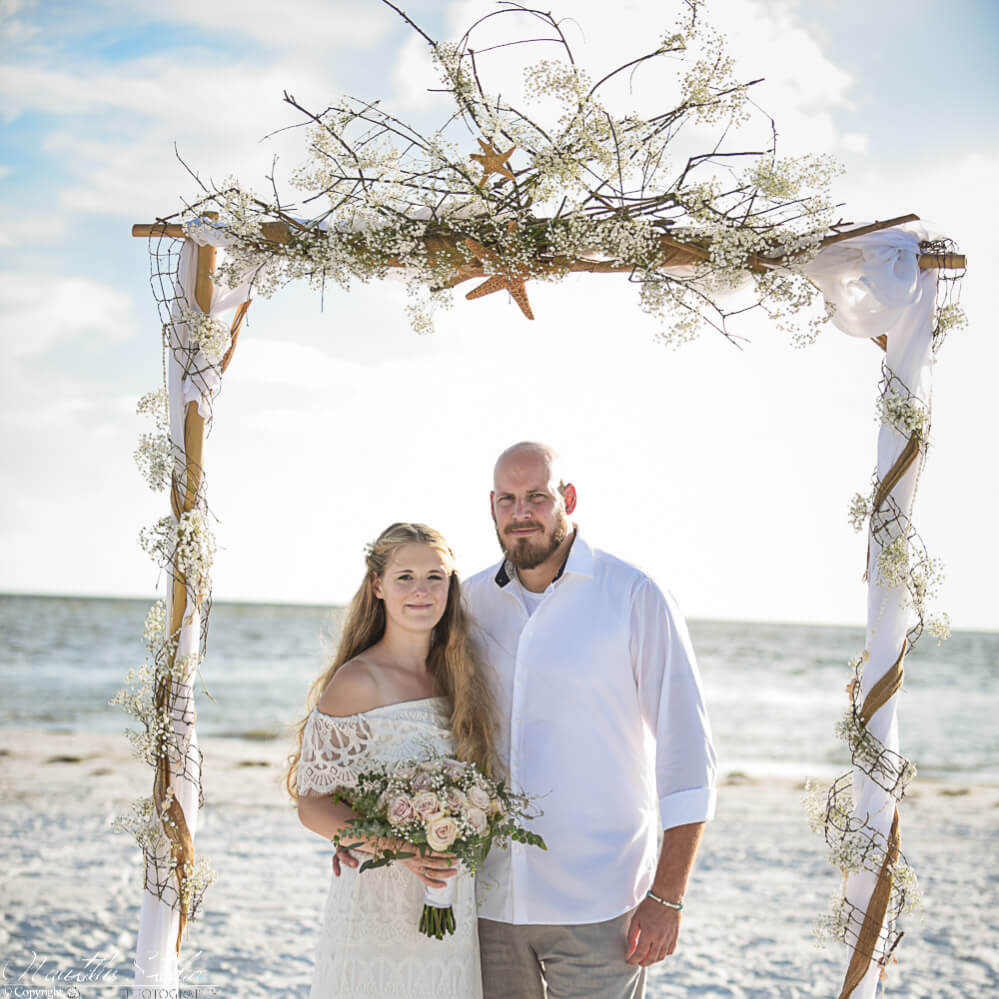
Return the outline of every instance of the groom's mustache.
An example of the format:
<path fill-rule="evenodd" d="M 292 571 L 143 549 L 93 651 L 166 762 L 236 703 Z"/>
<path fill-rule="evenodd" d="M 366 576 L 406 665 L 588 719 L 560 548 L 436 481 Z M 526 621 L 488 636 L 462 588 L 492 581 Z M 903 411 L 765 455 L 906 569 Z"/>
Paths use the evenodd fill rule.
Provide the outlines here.
<path fill-rule="evenodd" d="M 508 535 L 512 534 L 516 531 L 520 531 L 528 529 L 541 530 L 541 525 L 533 522 L 526 522 L 511 525 L 506 528 L 503 533 Z"/>

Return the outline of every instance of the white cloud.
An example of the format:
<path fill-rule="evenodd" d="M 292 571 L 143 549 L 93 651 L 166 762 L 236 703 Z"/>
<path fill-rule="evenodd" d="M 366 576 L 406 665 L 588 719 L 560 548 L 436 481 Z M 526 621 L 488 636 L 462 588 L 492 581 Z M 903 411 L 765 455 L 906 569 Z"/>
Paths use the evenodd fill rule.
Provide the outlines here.
<path fill-rule="evenodd" d="M 38 274 L 8 272 L 0 275 L 0 318 L 5 332 L 0 342 L 4 356 L 8 359 L 42 354 L 56 342 L 84 334 L 96 335 L 118 341 L 132 335 L 136 328 L 136 319 L 131 298 L 112 287 L 85 276 L 50 276 Z"/>
<path fill-rule="evenodd" d="M 379 4 L 331 3 L 327 0 L 282 0 L 278 5 L 271 0 L 174 0 L 166 5 L 154 0 L 113 0 L 105 6 L 134 20 L 140 12 L 157 23 L 190 25 L 211 32 L 220 32 L 229 37 L 246 38 L 288 51 L 310 48 L 318 53 L 324 50 L 333 52 L 346 47 L 373 43 L 384 34 L 393 16 Z"/>

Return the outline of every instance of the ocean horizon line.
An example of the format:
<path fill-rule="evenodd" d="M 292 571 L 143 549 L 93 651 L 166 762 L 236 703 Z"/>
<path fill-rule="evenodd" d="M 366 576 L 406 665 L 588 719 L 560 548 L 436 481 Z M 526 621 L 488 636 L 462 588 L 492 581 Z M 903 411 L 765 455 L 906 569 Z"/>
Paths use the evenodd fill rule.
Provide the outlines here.
<path fill-rule="evenodd" d="M 860 617 L 856 621 L 761 618 L 689 614 L 685 617 L 689 621 L 724 624 L 785 625 L 797 627 L 864 629 L 865 623 Z M 125 601 L 150 603 L 163 598 L 161 594 L 153 593 L 146 595 L 98 593 L 79 593 L 56 591 L 34 591 L 0 590 L 0 599 L 8 597 L 119 602 Z M 349 599 L 339 602 L 246 598 L 212 597 L 212 606 L 251 606 L 342 610 L 348 605 Z M 969 634 L 999 634 L 999 626 L 965 625 L 954 625 L 951 632 Z"/>

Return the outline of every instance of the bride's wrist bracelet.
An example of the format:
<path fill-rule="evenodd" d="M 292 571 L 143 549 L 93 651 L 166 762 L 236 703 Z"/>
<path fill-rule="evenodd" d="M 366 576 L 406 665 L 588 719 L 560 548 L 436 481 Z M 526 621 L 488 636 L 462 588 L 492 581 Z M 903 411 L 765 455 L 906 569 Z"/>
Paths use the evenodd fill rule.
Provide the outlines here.
<path fill-rule="evenodd" d="M 651 889 L 646 892 L 646 897 L 651 899 L 666 907 L 680 912 L 684 907 L 681 895 L 681 901 L 674 902 L 663 898 L 656 894 Z"/>

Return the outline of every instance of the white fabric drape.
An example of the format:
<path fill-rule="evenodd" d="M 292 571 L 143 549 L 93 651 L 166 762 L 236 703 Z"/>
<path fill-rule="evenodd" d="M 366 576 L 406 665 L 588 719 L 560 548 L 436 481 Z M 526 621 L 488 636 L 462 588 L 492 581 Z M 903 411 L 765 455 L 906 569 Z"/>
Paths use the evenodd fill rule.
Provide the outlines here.
<path fill-rule="evenodd" d="M 170 341 L 167 357 L 167 384 L 169 403 L 170 436 L 175 455 L 186 454 L 184 429 L 187 404 L 196 401 L 200 415 L 209 420 L 211 414 L 211 400 L 219 389 L 221 372 L 209 364 L 199 351 L 191 365 L 185 361 L 192 336 L 189 325 L 181 320 L 184 311 L 201 312 L 195 298 L 198 245 L 223 245 L 223 238 L 200 226 L 182 246 L 175 288 L 176 298 L 171 312 Z M 147 890 L 143 894 L 135 958 L 135 985 L 174 989 L 178 988 L 178 965 L 176 951 L 179 911 Z M 174 728 L 180 745 L 188 744 L 186 779 L 175 780 L 175 795 L 183 811 L 192 838 L 196 835 L 200 781 L 192 686 L 193 680 L 177 691 L 177 703 L 191 706 L 183 718 L 174 718 Z M 200 645 L 201 615 L 197 609 L 188 607 L 183 619 L 176 653 L 177 659 L 198 654 Z M 216 318 L 240 305 L 248 298 L 248 284 L 234 288 L 214 285 L 209 316 Z M 182 491 L 185 484 L 185 461 L 177 460 L 175 466 Z M 167 621 L 171 620 L 172 584 L 167 580 Z M 161 871 L 166 867 L 167 855 L 159 858 Z M 155 871 L 149 870 L 149 881 L 156 882 Z"/>
<path fill-rule="evenodd" d="M 886 367 L 928 406 L 933 362 L 931 346 L 937 278 L 936 270 L 919 270 L 919 241 L 929 236 L 920 226 L 881 231 L 834 244 L 823 250 L 805 269 L 835 309 L 832 321 L 840 330 L 852 336 L 868 338 L 887 335 Z M 881 547 L 872 536 L 869 555 L 866 648 L 870 656 L 863 670 L 859 704 L 896 661 L 913 618 L 905 585 L 888 588 L 882 584 L 876 567 Z M 853 777 L 854 815 L 869 822 L 887 840 L 895 809 L 895 798 L 855 767 Z M 896 695 L 867 722 L 867 730 L 894 753 L 899 753 Z M 879 481 L 889 472 L 908 440 L 889 425 L 881 425 L 877 445 L 877 474 Z M 910 522 L 919 466 L 916 460 L 889 494 Z M 875 874 L 864 872 L 848 877 L 846 898 L 864 912 L 877 879 Z M 881 970 L 873 960 L 863 980 L 852 992 L 852 999 L 873 999 Z"/>

